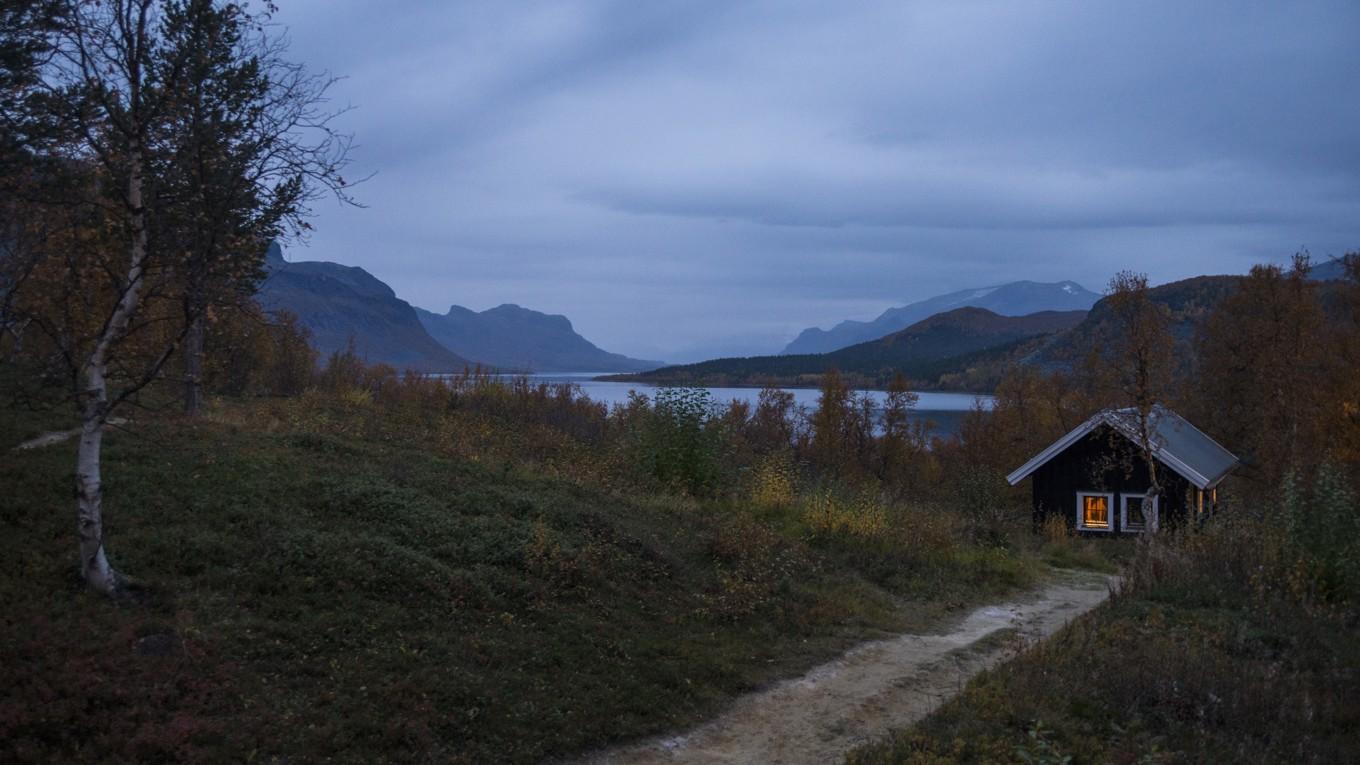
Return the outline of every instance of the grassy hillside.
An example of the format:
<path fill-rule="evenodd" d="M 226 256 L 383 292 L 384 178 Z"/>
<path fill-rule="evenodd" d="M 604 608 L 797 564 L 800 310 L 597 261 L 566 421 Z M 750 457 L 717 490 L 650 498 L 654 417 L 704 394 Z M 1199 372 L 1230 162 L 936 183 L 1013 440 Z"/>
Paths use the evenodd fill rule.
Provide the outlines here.
<path fill-rule="evenodd" d="M 968 307 L 941 313 L 885 337 L 828 353 L 711 360 L 695 364 L 667 367 L 647 373 L 610 378 L 680 385 L 816 385 L 822 374 L 835 368 L 859 386 L 882 387 L 900 372 L 913 380 L 917 388 L 938 388 L 946 380 L 955 384 L 972 382 L 967 372 L 986 351 L 1013 347 L 1027 340 L 1069 329 L 1082 321 L 1085 311 L 1042 312 L 1019 317 L 1001 316 L 985 309 Z"/>
<path fill-rule="evenodd" d="M 290 400 L 219 403 L 202 422 L 145 415 L 128 430 L 111 432 L 106 447 L 106 524 L 113 563 L 140 581 L 134 599 L 114 605 L 86 592 L 77 580 L 70 520 L 72 445 L 5 454 L 0 463 L 6 510 L 0 516 L 0 655 L 0 759 L 27 761 L 346 761 L 533 762 L 697 721 L 740 691 L 813 665 L 857 640 L 1033 582 L 1036 566 L 1026 554 L 970 546 L 957 514 L 820 494 L 809 504 L 797 499 L 776 470 L 749 492 L 701 501 L 634 489 L 568 438 L 569 424 L 510 428 L 451 409 L 384 407 L 355 391 Z"/>

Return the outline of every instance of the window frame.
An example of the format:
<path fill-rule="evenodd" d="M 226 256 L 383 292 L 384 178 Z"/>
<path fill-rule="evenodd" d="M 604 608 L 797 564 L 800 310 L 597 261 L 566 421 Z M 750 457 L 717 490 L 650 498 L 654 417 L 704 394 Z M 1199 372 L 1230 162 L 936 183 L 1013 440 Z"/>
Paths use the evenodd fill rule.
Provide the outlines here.
<path fill-rule="evenodd" d="M 1075 514 L 1076 518 L 1076 530 L 1103 533 L 1113 533 L 1115 529 L 1115 513 L 1114 506 L 1116 502 L 1116 496 L 1113 492 L 1084 491 L 1078 490 L 1076 494 Z M 1084 498 L 1093 496 L 1104 497 L 1107 501 L 1107 510 L 1109 521 L 1105 527 L 1087 526 L 1084 519 Z"/>
<path fill-rule="evenodd" d="M 1154 514 L 1159 513 L 1159 497 L 1151 496 L 1147 493 L 1120 493 L 1120 532 L 1143 533 L 1147 531 L 1146 512 L 1144 514 L 1144 522 L 1137 527 L 1131 528 L 1128 522 L 1128 499 L 1133 498 L 1141 499 L 1146 503 L 1150 498 Z"/>

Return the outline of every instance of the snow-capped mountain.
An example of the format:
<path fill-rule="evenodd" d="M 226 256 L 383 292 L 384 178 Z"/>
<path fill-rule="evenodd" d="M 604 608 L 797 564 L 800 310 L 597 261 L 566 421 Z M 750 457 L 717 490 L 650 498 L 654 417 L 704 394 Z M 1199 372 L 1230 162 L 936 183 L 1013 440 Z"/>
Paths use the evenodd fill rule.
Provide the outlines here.
<path fill-rule="evenodd" d="M 879 338 L 903 329 L 935 314 L 963 307 L 983 308 L 1003 316 L 1021 316 L 1043 311 L 1088 310 L 1101 296 L 1073 282 L 1041 283 L 1029 281 L 1019 281 L 1001 285 L 962 290 L 890 309 L 871 321 L 846 320 L 827 330 L 812 328 L 805 330 L 783 350 L 781 354 L 824 353 Z"/>

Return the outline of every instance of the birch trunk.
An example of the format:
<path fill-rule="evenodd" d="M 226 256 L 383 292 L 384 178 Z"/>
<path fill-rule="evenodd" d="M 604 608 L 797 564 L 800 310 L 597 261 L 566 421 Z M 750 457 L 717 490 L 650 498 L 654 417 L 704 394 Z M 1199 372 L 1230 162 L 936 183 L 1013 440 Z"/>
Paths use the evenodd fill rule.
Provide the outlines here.
<path fill-rule="evenodd" d="M 148 246 L 143 199 L 143 160 L 139 145 L 135 143 L 129 153 L 129 175 L 126 199 L 131 233 L 127 278 L 123 292 L 103 332 L 98 337 L 85 369 L 86 386 L 82 408 L 81 435 L 77 452 L 76 484 L 78 509 L 77 527 L 82 578 L 96 591 L 109 595 L 117 594 L 124 579 L 110 564 L 106 556 L 102 518 L 102 490 L 101 465 L 102 429 L 109 415 L 108 356 L 113 345 L 123 334 L 139 304 Z"/>
<path fill-rule="evenodd" d="M 1146 423 L 1143 427 L 1143 456 L 1147 464 L 1149 475 L 1149 486 L 1144 504 L 1144 510 L 1145 536 L 1156 536 L 1160 530 L 1160 505 L 1163 492 L 1161 487 L 1152 446 L 1152 436 Z"/>
<path fill-rule="evenodd" d="M 90 397 L 84 406 L 81 431 L 77 455 L 77 483 L 78 519 L 77 528 L 82 577 L 90 587 L 106 595 L 116 594 L 121 578 L 110 565 L 105 552 L 102 517 L 101 449 L 106 400 L 94 391 L 106 392 L 106 385 L 102 378 L 102 372 L 90 368 Z"/>
<path fill-rule="evenodd" d="M 186 334 L 183 347 L 185 370 L 183 399 L 184 398 L 184 413 L 192 416 L 199 414 L 202 404 L 202 376 L 205 324 L 201 310 L 191 321 Z"/>

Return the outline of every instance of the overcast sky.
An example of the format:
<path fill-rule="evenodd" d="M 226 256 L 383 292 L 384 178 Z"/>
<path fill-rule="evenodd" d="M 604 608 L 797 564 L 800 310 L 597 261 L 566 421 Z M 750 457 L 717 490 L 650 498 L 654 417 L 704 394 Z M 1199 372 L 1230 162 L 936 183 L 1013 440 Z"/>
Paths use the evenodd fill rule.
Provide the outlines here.
<path fill-rule="evenodd" d="M 333 91 L 337 103 L 355 105 L 341 125 L 356 134 L 355 174 L 376 173 L 357 193 L 366 210 L 319 204 L 309 246 L 289 248 L 288 258 L 329 260 L 365 267 L 415 305 L 441 312 L 454 303 L 479 310 L 507 302 L 569 316 L 582 334 L 608 350 L 675 361 L 716 354 L 774 352 L 806 326 L 826 326 L 948 291 L 1020 279 L 1073 280 L 1099 292 L 1114 271 L 1132 267 L 1161 282 L 1204 273 L 1244 272 L 1253 262 L 1282 260 L 1303 246 L 1319 257 L 1360 247 L 1360 3 L 1258 3 L 778 2 L 511 2 L 279 0 L 295 59 L 346 77 Z"/>

